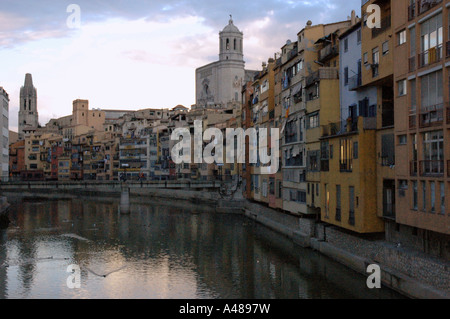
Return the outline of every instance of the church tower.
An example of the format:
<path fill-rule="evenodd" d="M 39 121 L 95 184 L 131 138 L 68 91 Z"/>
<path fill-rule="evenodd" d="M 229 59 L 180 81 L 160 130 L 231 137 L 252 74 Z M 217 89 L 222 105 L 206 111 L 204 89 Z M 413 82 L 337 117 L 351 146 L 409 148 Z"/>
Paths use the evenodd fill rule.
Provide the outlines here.
<path fill-rule="evenodd" d="M 229 22 L 219 34 L 219 60 L 196 69 L 196 107 L 203 108 L 216 108 L 227 107 L 228 103 L 242 103 L 241 91 L 242 86 L 246 78 L 246 74 L 243 50 L 243 33 L 234 25 L 231 15 Z"/>
<path fill-rule="evenodd" d="M 229 24 L 219 33 L 220 45 L 220 52 L 219 56 L 221 61 L 228 61 L 226 60 L 238 61 L 244 63 L 243 46 L 243 34 L 233 23 L 231 16 L 230 17 Z"/>
<path fill-rule="evenodd" d="M 20 91 L 20 107 L 19 114 L 18 127 L 19 139 L 24 139 L 24 129 L 37 128 L 38 126 L 37 98 L 37 89 L 33 86 L 32 75 L 26 73 L 24 85 Z"/>

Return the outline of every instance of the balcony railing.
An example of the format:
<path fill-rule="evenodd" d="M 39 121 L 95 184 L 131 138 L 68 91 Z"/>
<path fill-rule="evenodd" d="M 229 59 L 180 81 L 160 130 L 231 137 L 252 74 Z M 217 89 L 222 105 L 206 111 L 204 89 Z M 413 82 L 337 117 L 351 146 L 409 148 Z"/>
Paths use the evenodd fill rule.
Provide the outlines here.
<path fill-rule="evenodd" d="M 381 28 L 373 28 L 372 31 L 372 38 L 374 38 L 381 34 L 387 30 L 391 27 L 391 15 L 387 16 L 381 20 Z"/>
<path fill-rule="evenodd" d="M 306 78 L 306 86 L 310 86 L 312 84 L 321 80 L 322 79 L 338 79 L 338 73 L 339 73 L 337 68 L 330 68 L 324 67 L 313 73 Z"/>
<path fill-rule="evenodd" d="M 418 162 L 416 161 L 411 161 L 410 164 L 410 175 L 413 176 L 417 176 L 418 172 Z"/>
<path fill-rule="evenodd" d="M 429 10 L 442 2 L 442 0 L 418 0 L 417 5 L 418 3 L 418 15 L 419 15 L 428 11 Z"/>
<path fill-rule="evenodd" d="M 355 90 L 362 86 L 362 77 L 360 73 L 349 78 L 349 84 L 348 82 L 349 90 Z"/>
<path fill-rule="evenodd" d="M 416 10 L 416 6 L 414 2 L 413 4 L 408 7 L 408 21 L 410 21 L 414 19 L 415 17 Z"/>
<path fill-rule="evenodd" d="M 415 71 L 416 67 L 416 56 L 409 58 L 409 72 L 411 72 Z"/>
<path fill-rule="evenodd" d="M 419 68 L 421 68 L 438 62 L 442 60 L 443 52 L 442 48 L 443 48 L 442 44 L 441 44 L 436 47 L 431 48 L 419 54 Z"/>
<path fill-rule="evenodd" d="M 338 55 L 339 53 L 339 49 L 338 45 L 333 45 L 329 44 L 319 51 L 318 58 L 320 62 L 331 58 Z"/>
<path fill-rule="evenodd" d="M 427 160 L 425 161 L 421 161 L 419 162 L 420 174 L 422 176 L 439 176 L 444 174 L 444 161 L 442 160 Z"/>
<path fill-rule="evenodd" d="M 422 110 L 421 109 L 420 118 L 420 124 L 419 122 L 420 128 L 430 127 L 431 126 L 442 125 L 443 123 L 444 115 L 443 108 L 443 104 L 437 104 L 439 105 L 435 105 L 426 107 Z"/>

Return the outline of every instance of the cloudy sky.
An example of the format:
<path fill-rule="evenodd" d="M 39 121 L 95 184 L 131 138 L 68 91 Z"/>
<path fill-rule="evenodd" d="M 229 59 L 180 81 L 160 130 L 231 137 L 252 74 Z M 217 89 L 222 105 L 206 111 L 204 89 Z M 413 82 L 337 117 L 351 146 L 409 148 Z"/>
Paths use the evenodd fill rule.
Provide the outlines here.
<path fill-rule="evenodd" d="M 263 0 L 253 1 L 231 0 L 223 1 L 199 0 L 38 0 L 0 0 L 0 83 L 10 95 L 10 128 L 16 131 L 20 88 L 23 84 L 26 73 L 32 73 L 34 83 L 38 91 L 39 122 L 44 125 L 52 118 L 71 114 L 71 102 L 76 98 L 89 99 L 91 108 L 118 109 L 171 108 L 179 104 L 189 106 L 195 102 L 195 68 L 218 59 L 218 33 L 228 24 L 229 14 L 233 15 L 234 24 L 244 32 L 244 44 L 246 67 L 250 69 L 260 69 L 261 63 L 278 52 L 287 39 L 294 39 L 309 19 L 315 24 L 346 20 L 353 9 L 360 16 L 360 0 Z M 73 12 L 66 12 L 69 4 L 77 4 L 81 10 L 81 23 L 79 28 L 69 28 L 67 21 Z"/>

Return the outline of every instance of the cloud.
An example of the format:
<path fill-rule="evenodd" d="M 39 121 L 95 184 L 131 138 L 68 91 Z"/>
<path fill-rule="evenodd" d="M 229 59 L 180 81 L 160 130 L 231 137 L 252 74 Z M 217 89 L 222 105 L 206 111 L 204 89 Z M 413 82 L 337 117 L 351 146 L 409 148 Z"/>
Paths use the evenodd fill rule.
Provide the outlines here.
<path fill-rule="evenodd" d="M 297 34 L 310 19 L 315 24 L 346 20 L 353 8 L 359 15 L 360 0 L 321 0 L 299 1 L 273 0 L 245 1 L 170 0 L 134 1 L 112 0 L 1 0 L 0 15 L 0 60 L 9 62 L 2 65 L 0 83 L 11 95 L 11 112 L 15 112 L 19 102 L 18 91 L 23 83 L 24 73 L 32 73 L 39 97 L 38 102 L 41 125 L 51 117 L 70 114 L 72 100 L 79 98 L 88 98 L 92 107 L 114 108 L 172 107 L 178 104 L 190 105 L 194 103 L 195 87 L 195 68 L 217 60 L 219 48 L 218 34 L 228 22 L 231 13 L 234 22 L 244 33 L 244 51 L 247 69 L 260 69 L 261 63 L 278 52 L 288 39 L 295 40 Z M 70 14 L 65 11 L 70 3 L 77 3 L 81 8 L 81 29 L 71 31 L 65 22 Z"/>

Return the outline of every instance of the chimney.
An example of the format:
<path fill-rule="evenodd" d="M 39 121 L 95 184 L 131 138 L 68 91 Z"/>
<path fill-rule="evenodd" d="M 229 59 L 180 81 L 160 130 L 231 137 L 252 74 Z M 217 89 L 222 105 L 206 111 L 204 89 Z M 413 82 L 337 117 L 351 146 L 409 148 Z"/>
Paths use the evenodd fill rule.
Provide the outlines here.
<path fill-rule="evenodd" d="M 352 26 L 356 24 L 357 20 L 356 22 L 356 15 L 355 10 L 352 10 L 351 13 L 351 24 Z"/>

